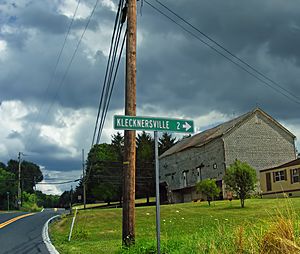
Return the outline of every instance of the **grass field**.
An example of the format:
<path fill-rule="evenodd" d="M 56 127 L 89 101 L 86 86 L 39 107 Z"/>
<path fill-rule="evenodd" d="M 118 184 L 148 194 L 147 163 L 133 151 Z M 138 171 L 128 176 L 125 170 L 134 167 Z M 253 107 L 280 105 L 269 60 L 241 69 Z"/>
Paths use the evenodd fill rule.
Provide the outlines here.
<path fill-rule="evenodd" d="M 271 230 L 278 231 L 275 224 L 279 221 L 281 217 L 291 219 L 293 231 L 292 233 L 296 244 L 299 237 L 298 223 L 299 219 L 297 215 L 300 210 L 300 197 L 290 199 L 250 199 L 245 201 L 245 208 L 240 208 L 239 200 L 213 202 L 210 208 L 206 202 L 168 205 L 161 206 L 161 253 L 260 253 L 261 246 L 263 239 L 267 239 L 265 233 Z M 128 250 L 121 248 L 122 214 L 122 209 L 104 209 L 80 210 L 75 223 L 74 232 L 71 242 L 67 241 L 72 217 L 67 216 L 50 226 L 51 239 L 61 254 L 68 253 L 156 253 L 155 207 L 136 207 L 136 246 Z"/>
<path fill-rule="evenodd" d="M 98 203 L 94 204 L 86 204 L 86 208 L 95 208 L 99 207 L 99 208 L 107 206 L 107 203 Z M 145 198 L 139 198 L 141 199 L 136 199 L 135 202 L 137 204 L 146 204 L 147 199 Z M 82 204 L 72 205 L 73 208 L 82 209 L 84 208 L 84 205 Z M 117 207 L 119 204 L 119 202 L 111 202 L 110 205 L 112 206 L 116 205 Z M 150 197 L 149 202 L 155 202 L 155 197 Z"/>

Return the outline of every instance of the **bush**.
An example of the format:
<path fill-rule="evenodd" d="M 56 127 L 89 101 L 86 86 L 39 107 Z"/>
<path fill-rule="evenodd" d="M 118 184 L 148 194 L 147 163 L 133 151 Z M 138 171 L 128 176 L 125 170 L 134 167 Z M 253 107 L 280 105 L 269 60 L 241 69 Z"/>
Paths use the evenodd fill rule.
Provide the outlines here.
<path fill-rule="evenodd" d="M 39 207 L 36 203 L 37 198 L 35 194 L 31 194 L 26 192 L 23 192 L 22 195 L 22 200 L 23 198 L 21 210 L 23 211 L 30 212 L 38 212 L 42 210 L 42 207 Z"/>
<path fill-rule="evenodd" d="M 248 197 L 251 192 L 255 190 L 256 182 L 257 181 L 256 176 L 256 170 L 254 169 L 249 165 L 245 162 L 242 162 L 238 160 L 236 160 L 226 171 L 226 173 L 224 177 L 224 181 L 227 186 L 227 188 L 234 192 L 240 200 L 241 202 L 241 206 L 243 209 L 245 199 Z"/>
<path fill-rule="evenodd" d="M 206 179 L 202 181 L 201 181 L 196 184 L 196 188 L 197 192 L 200 192 L 206 195 L 209 206 L 210 206 L 210 202 L 217 196 L 218 196 L 220 191 L 216 184 L 215 180 L 211 179 Z"/>

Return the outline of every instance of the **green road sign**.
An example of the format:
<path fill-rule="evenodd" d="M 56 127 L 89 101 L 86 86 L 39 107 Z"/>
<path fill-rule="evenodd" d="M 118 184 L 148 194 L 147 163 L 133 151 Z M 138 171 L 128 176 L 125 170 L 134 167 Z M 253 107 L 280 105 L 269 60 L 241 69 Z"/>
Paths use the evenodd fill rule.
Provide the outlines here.
<path fill-rule="evenodd" d="M 130 116 L 126 116 L 114 115 L 114 129 L 121 130 L 139 130 L 152 131 L 169 132 L 192 133 L 194 132 L 194 124 L 192 120 L 177 119 L 165 118 L 150 117 Z"/>

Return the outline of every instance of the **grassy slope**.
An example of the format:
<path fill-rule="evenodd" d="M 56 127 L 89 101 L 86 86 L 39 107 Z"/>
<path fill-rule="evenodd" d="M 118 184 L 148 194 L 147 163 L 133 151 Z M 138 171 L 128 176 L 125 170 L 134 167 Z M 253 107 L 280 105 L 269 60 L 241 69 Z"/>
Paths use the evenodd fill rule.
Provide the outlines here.
<path fill-rule="evenodd" d="M 239 208 L 239 201 L 235 200 L 231 203 L 228 201 L 222 201 L 214 202 L 210 208 L 206 202 L 198 203 L 190 203 L 161 206 L 161 236 L 163 253 L 236 253 L 237 246 L 243 247 L 251 253 L 256 253 L 258 249 L 258 245 L 262 235 L 266 230 L 275 217 L 278 212 L 287 213 L 292 205 L 294 212 L 300 211 L 300 197 L 287 200 L 281 199 L 256 199 L 246 200 L 244 209 Z M 122 209 L 95 209 L 93 210 L 79 211 L 74 228 L 74 233 L 71 243 L 67 241 L 71 221 L 71 217 L 65 217 L 60 221 L 51 226 L 50 231 L 54 244 L 61 254 L 68 253 L 112 253 L 121 252 L 122 213 Z M 155 217 L 155 207 L 141 207 L 136 209 L 136 247 L 129 251 L 123 250 L 122 253 L 155 253 L 150 251 L 155 249 L 156 244 Z"/>

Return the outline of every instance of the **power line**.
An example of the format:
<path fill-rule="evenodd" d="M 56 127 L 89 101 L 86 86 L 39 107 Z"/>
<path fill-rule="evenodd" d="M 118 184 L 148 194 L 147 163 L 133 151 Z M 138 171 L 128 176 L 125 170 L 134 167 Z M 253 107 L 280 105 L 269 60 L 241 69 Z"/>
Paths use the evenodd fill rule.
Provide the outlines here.
<path fill-rule="evenodd" d="M 120 0 L 117 14 L 116 15 L 115 23 L 111 41 L 109 57 L 107 63 L 106 71 L 99 103 L 97 116 L 95 126 L 93 138 L 92 145 L 95 143 L 98 144 L 100 139 L 103 126 L 106 117 L 106 113 L 110 102 L 110 99 L 114 85 L 115 79 L 118 69 L 122 53 L 126 35 L 126 31 L 124 34 L 124 39 L 120 51 L 119 59 L 116 68 L 115 66 L 116 60 L 116 56 L 118 51 L 121 34 L 124 22 L 125 22 L 127 6 L 123 7 L 124 1 Z M 112 83 L 112 78 L 115 71 L 115 74 Z M 100 113 L 101 111 L 101 117 L 99 122 Z M 94 141 L 96 137 L 96 142 Z M 98 129 L 98 134 L 97 132 Z"/>
<path fill-rule="evenodd" d="M 38 182 L 34 184 L 45 185 L 53 185 L 66 184 L 80 181 L 82 179 L 77 179 L 68 181 L 60 182 L 47 182 L 49 183 L 45 182 Z"/>
<path fill-rule="evenodd" d="M 55 75 L 57 71 L 58 66 L 67 41 L 67 39 L 70 33 L 72 26 L 74 22 L 75 17 L 77 13 L 81 0 L 78 0 L 77 5 L 72 16 L 72 18 L 69 24 L 66 35 L 65 35 L 63 43 L 59 52 L 58 55 L 55 65 L 45 91 L 44 94 L 47 94 L 54 79 Z M 42 102 L 40 107 L 38 109 L 38 114 L 37 114 L 34 122 L 38 122 L 36 121 L 40 118 L 42 110 L 44 106 L 44 103 Z M 32 137 L 33 133 L 33 128 L 31 128 L 31 131 L 29 137 L 26 142 L 25 144 L 25 148 L 27 146 L 28 142 Z"/>
<path fill-rule="evenodd" d="M 107 104 L 107 96 L 109 89 L 107 88 L 112 86 L 110 81 L 108 85 L 108 78 L 111 82 L 111 78 L 109 78 L 112 74 L 111 74 L 115 67 L 111 67 L 115 62 L 115 58 L 117 53 L 120 37 L 123 24 L 125 22 L 125 18 L 124 13 L 127 6 L 123 7 L 124 3 L 124 0 L 119 1 L 118 9 L 115 20 L 113 32 L 110 47 L 109 56 L 107 62 L 106 70 L 100 98 L 93 136 L 92 140 L 91 149 L 95 142 L 95 138 L 97 137 L 96 143 L 98 143 L 100 138 L 99 133 L 102 125 L 105 120 L 106 114 L 105 109 L 107 105 L 109 104 L 110 98 L 108 100 L 108 104 Z M 121 57 L 126 35 L 125 31 L 123 42 L 121 47 L 120 54 L 116 69 L 112 87 L 113 89 L 116 73 L 117 73 L 120 60 L 120 55 Z M 88 181 L 92 170 L 92 166 L 90 166 L 87 175 L 84 180 L 86 182 Z M 101 109 L 102 109 L 101 119 L 99 123 Z M 110 95 L 111 96 L 112 91 L 111 89 Z M 122 9 L 122 14 L 121 12 Z M 98 129 L 98 134 L 97 132 Z"/>
<path fill-rule="evenodd" d="M 104 115 L 103 120 L 98 133 L 99 138 L 97 140 L 98 142 L 96 143 L 99 143 L 102 133 L 105 121 L 107 115 L 108 109 L 110 102 L 113 90 L 115 83 L 116 77 L 118 70 L 124 46 L 126 37 L 127 35 L 127 29 L 124 34 L 123 40 L 121 48 L 119 55 L 119 56 L 115 73 L 113 79 L 111 87 L 109 94 L 108 101 L 104 110 Z"/>
<path fill-rule="evenodd" d="M 77 53 L 82 40 L 90 23 L 92 17 L 97 7 L 99 0 L 96 0 L 92 10 L 89 16 L 83 31 L 78 41 L 73 53 L 71 57 L 64 73 L 55 92 L 53 97 L 52 98 L 52 103 L 49 104 L 49 106 L 45 115 L 47 118 L 47 116 L 51 110 L 51 109 L 54 104 L 54 102 L 58 95 L 62 87 L 67 76 L 71 66 L 74 60 Z M 71 28 L 69 28 L 68 31 L 69 33 Z M 77 12 L 78 7 L 77 5 L 76 12 Z M 75 17 L 75 15 L 72 16 Z"/>
<path fill-rule="evenodd" d="M 75 49 L 68 64 L 64 74 L 59 84 L 55 94 L 53 98 L 53 102 L 50 105 L 47 111 L 46 115 L 48 115 L 54 103 L 54 99 L 57 98 L 59 92 L 67 76 L 74 59 L 78 50 L 82 40 L 90 23 L 92 17 L 95 11 L 98 4 L 99 0 L 96 0 L 96 1 L 90 15 L 83 31 L 78 41 Z"/>
<path fill-rule="evenodd" d="M 277 82 L 276 82 L 248 63 L 227 49 L 211 37 L 206 34 L 203 32 L 198 28 L 193 25 L 185 19 L 180 16 L 164 4 L 158 0 L 154 0 L 170 12 L 180 19 L 185 23 L 194 29 L 209 40 L 222 49 L 234 58 L 238 60 L 245 65 L 258 74 L 272 83 L 287 93 L 291 96 L 297 98 L 295 99 L 300 100 L 300 97 L 297 96 L 282 86 Z"/>
<path fill-rule="evenodd" d="M 170 20 L 177 25 L 182 29 L 191 35 L 210 48 L 217 53 L 222 56 L 235 65 L 250 75 L 258 80 L 262 83 L 266 85 L 270 88 L 276 91 L 290 100 L 298 104 L 300 104 L 299 97 L 298 97 L 294 95 L 286 89 L 284 88 L 276 82 L 272 80 L 268 77 L 250 65 L 240 58 L 236 56 L 220 44 L 215 41 L 208 36 L 204 35 L 205 34 L 185 20 L 184 22 L 192 27 L 192 28 L 196 30 L 203 35 L 212 42 L 218 46 L 236 60 L 240 61 L 236 62 L 232 59 L 213 46 L 208 43 L 198 36 L 186 28 L 178 22 L 147 1 L 148 0 L 145 0 L 145 3 L 149 5 L 152 8 Z M 182 20 L 184 20 L 183 18 L 182 18 L 177 14 L 168 8 L 169 11 Z M 261 76 L 261 77 L 260 77 L 250 71 L 246 68 L 250 68 L 253 71 Z M 275 87 L 263 79 L 261 78 L 262 77 L 269 81 L 271 83 L 276 85 L 276 87 Z M 246 67 L 242 66 L 240 62 L 246 65 Z M 283 93 L 281 90 L 285 91 L 287 93 Z M 166 6 L 164 5 L 159 2 L 161 5 Z"/>
<path fill-rule="evenodd" d="M 99 143 L 99 142 L 102 132 L 103 127 L 107 113 L 108 108 L 110 101 L 113 89 L 115 82 L 115 80 L 119 65 L 123 49 L 124 43 L 125 43 L 125 39 L 127 34 L 127 30 L 124 34 L 124 36 L 121 49 L 120 52 L 118 61 L 117 66 L 114 77 L 111 90 L 110 91 L 109 95 L 108 102 L 105 107 L 103 112 L 102 113 L 102 114 L 104 117 L 100 119 L 104 119 L 100 122 L 98 133 L 97 139 L 97 143 Z M 91 172 L 92 168 L 91 166 L 88 172 L 88 175 L 87 180 L 89 179 Z"/>
<path fill-rule="evenodd" d="M 110 46 L 109 55 L 106 68 L 104 80 L 102 88 L 102 90 L 99 102 L 98 109 L 95 126 L 92 141 L 92 146 L 94 145 L 98 124 L 103 98 L 104 92 L 107 79 L 108 72 L 110 64 L 110 61 L 112 53 L 113 46 L 115 38 L 116 29 L 118 24 L 118 20 L 119 20 L 122 1 L 120 0 L 119 3 L 114 25 L 112 37 Z"/>

